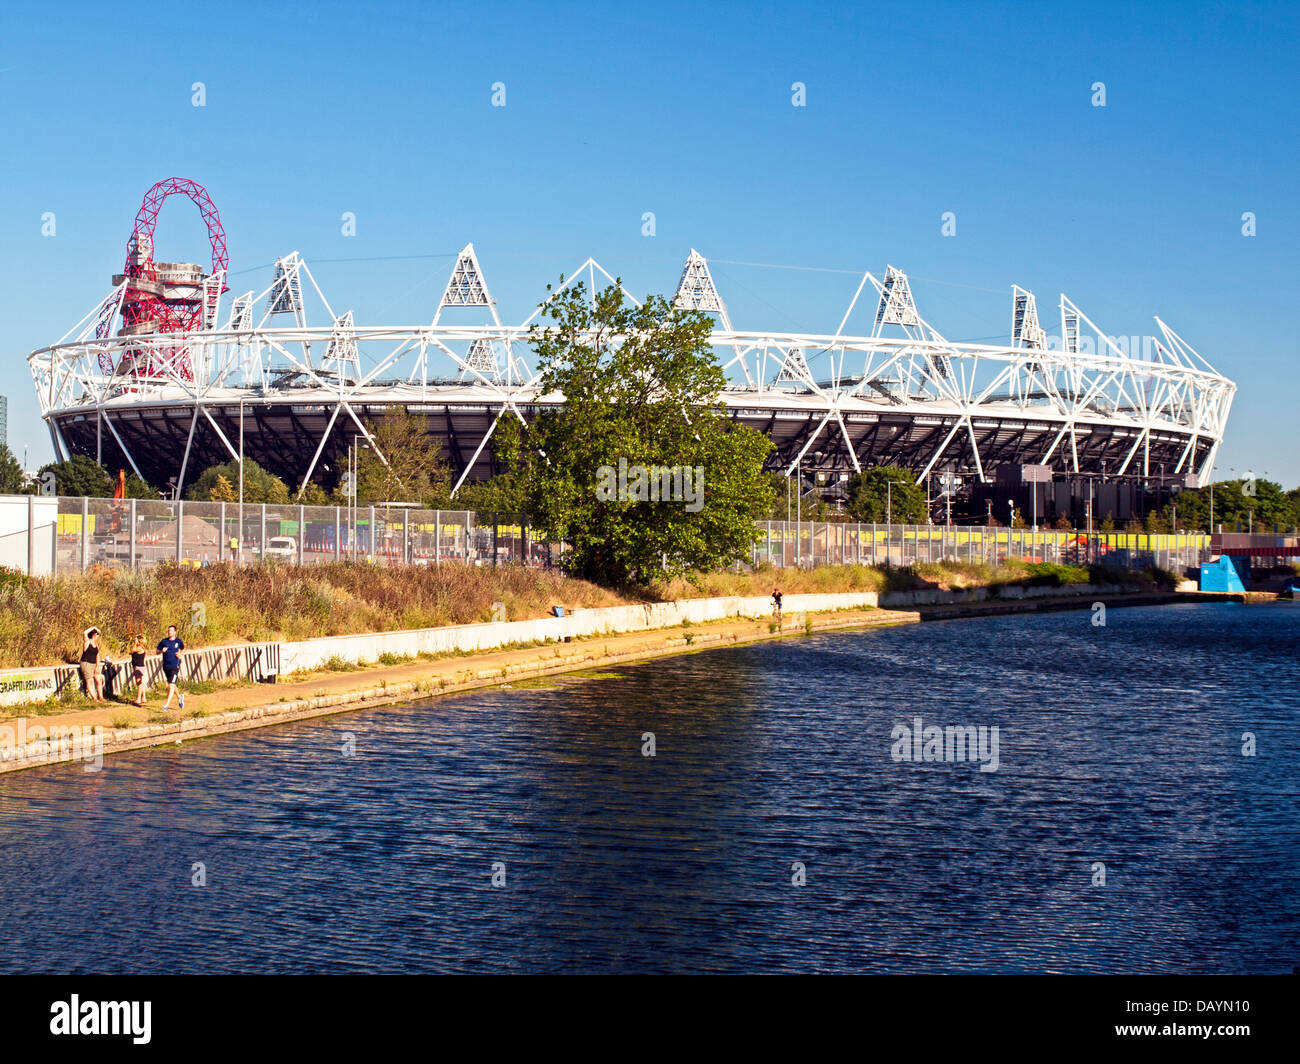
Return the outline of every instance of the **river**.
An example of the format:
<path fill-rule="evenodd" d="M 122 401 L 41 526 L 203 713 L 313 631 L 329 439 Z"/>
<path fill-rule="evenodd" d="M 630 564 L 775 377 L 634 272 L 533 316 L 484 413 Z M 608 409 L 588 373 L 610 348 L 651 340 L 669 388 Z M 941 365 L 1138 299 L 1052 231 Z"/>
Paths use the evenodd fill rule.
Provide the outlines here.
<path fill-rule="evenodd" d="M 1223 603 L 1109 610 L 1102 627 L 1088 611 L 1001 616 L 807 637 L 657 660 L 589 678 L 482 691 L 114 756 L 96 773 L 72 764 L 0 776 L 2 972 L 470 971 L 1289 972 L 1300 960 L 1300 603 L 1247 607 Z M 896 726 L 998 727 L 998 761 L 902 761 Z"/>

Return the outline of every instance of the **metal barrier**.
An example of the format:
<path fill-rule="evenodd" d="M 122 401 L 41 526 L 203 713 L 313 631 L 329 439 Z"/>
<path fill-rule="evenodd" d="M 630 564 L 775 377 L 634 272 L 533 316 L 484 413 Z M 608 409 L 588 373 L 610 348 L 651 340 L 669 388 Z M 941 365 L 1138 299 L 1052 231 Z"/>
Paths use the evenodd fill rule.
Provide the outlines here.
<path fill-rule="evenodd" d="M 772 521 L 759 523 L 759 538 L 751 552 L 751 565 L 769 564 L 779 568 L 848 564 L 901 567 L 945 561 L 978 564 L 995 564 L 1012 560 L 1078 565 L 1105 564 L 1128 568 L 1159 567 L 1177 572 L 1197 567 L 1208 553 L 1211 538 L 1204 534 L 1093 533 L 1056 530 L 970 526 L 860 524 L 845 522 L 804 523 Z"/>
<path fill-rule="evenodd" d="M 285 504 L 134 500 L 63 497 L 39 500 L 44 508 L 58 510 L 44 518 L 32 517 L 27 497 L 0 497 L 0 505 L 24 508 L 10 524 L 2 564 L 32 572 L 61 573 L 80 571 L 94 565 L 146 568 L 165 563 L 198 566 L 222 562 L 304 564 L 360 559 L 377 565 L 516 564 L 545 567 L 557 564 L 567 545 L 544 540 L 520 514 L 482 514 L 397 507 L 320 507 Z M 1190 569 L 1209 557 L 1210 536 L 1202 534 L 1095 533 L 1024 528 L 761 521 L 750 555 L 751 564 L 782 568 L 850 564 L 904 566 L 944 561 L 993 564 L 1010 559 L 1145 568 L 1154 565 L 1177 572 Z"/>

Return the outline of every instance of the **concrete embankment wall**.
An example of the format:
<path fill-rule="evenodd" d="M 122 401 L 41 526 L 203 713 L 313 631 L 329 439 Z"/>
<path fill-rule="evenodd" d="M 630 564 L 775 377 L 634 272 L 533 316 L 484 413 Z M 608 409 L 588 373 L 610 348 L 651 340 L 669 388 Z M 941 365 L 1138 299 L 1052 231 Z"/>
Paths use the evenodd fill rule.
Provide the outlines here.
<path fill-rule="evenodd" d="M 603 634 L 617 634 L 741 617 L 769 617 L 773 609 L 768 596 L 710 598 L 628 606 L 582 609 L 566 616 L 316 638 L 305 641 L 203 648 L 182 654 L 182 682 L 198 680 L 257 679 L 267 676 L 315 669 L 336 658 L 347 663 L 372 663 L 387 654 L 403 657 L 427 653 L 475 652 L 513 645 Z M 0 706 L 40 703 L 79 683 L 76 666 L 63 666 L 0 671 Z M 877 606 L 877 593 L 865 591 L 848 593 L 786 595 L 783 604 L 787 618 L 797 613 L 830 611 Z M 152 682 L 157 684 L 161 667 L 158 657 L 148 659 Z"/>
<path fill-rule="evenodd" d="M 894 609 L 981 603 L 991 601 L 1011 601 L 1071 598 L 1115 594 L 1124 590 L 1117 585 L 1072 584 L 1063 586 L 1039 586 L 1007 585 L 995 588 L 979 587 L 949 591 L 935 589 L 889 592 L 880 595 L 878 604 L 881 608 Z"/>
<path fill-rule="evenodd" d="M 584 609 L 565 616 L 358 635 L 335 636 L 281 644 L 281 668 L 285 674 L 319 667 L 334 657 L 350 662 L 375 662 L 384 654 L 404 656 L 426 653 L 471 652 L 530 642 L 562 641 L 576 637 L 632 632 L 741 617 L 759 618 L 772 615 L 772 603 L 768 596 L 710 598 L 628 606 Z M 796 614 L 878 606 L 878 594 L 864 591 L 851 593 L 785 595 L 782 606 L 787 619 Z"/>

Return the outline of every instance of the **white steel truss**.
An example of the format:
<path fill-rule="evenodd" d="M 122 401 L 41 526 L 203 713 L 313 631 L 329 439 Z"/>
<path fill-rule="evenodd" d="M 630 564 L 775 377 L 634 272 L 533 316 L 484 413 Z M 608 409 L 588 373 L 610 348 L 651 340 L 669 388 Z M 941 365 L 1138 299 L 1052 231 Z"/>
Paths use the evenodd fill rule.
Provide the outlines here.
<path fill-rule="evenodd" d="M 1011 346 L 1041 349 L 1046 347 L 1046 334 L 1039 323 L 1034 293 L 1013 284 L 1013 314 L 1011 338 Z"/>
<path fill-rule="evenodd" d="M 890 265 L 881 280 L 866 272 L 835 333 L 813 334 L 733 329 L 704 257 L 692 249 L 675 296 L 678 305 L 719 315 L 710 340 L 729 380 L 719 402 L 734 418 L 769 432 L 777 442 L 781 469 L 802 463 L 846 470 L 895 459 L 918 471 L 918 481 L 936 470 L 986 480 L 992 465 L 1007 460 L 1048 464 L 1062 471 L 1150 476 L 1158 465 L 1162 473 L 1210 476 L 1236 388 L 1158 317 L 1149 358 L 1127 350 L 1061 295 L 1061 341 L 1044 335 L 1031 291 L 1014 286 L 1011 343 L 1004 346 L 948 341 L 926 322 L 917 308 L 906 274 Z M 442 419 L 449 444 L 461 455 L 458 488 L 480 461 L 502 416 L 520 418 L 564 399 L 541 393 L 538 371 L 529 364 L 528 330 L 538 310 L 518 325 L 502 325 L 471 244 L 460 253 L 432 324 L 424 326 L 365 326 L 333 311 L 304 260 L 295 252 L 277 261 L 269 287 L 233 298 L 223 325 L 183 335 L 111 335 L 124 295 L 120 285 L 56 343 L 31 353 L 28 363 L 57 455 L 117 446 L 133 470 L 154 469 L 181 492 L 199 435 L 233 458 L 232 433 L 221 428 L 234 403 L 297 425 L 309 449 L 291 475 L 304 485 L 345 435 L 368 435 L 364 421 L 389 406 Z M 856 336 L 845 329 L 868 282 L 878 297 L 871 332 Z M 548 299 L 581 280 L 593 292 L 615 279 L 590 257 Z M 447 324 L 440 315 L 448 307 L 488 309 L 488 324 Z M 194 377 L 181 373 L 172 354 L 187 349 Z M 308 325 L 308 296 L 320 305 L 322 325 Z M 169 426 L 170 435 L 148 436 L 150 419 Z M 205 323 L 222 321 L 218 308 L 205 305 Z M 268 323 L 290 313 L 293 323 Z M 312 362 L 312 344 L 325 356 Z"/>
<path fill-rule="evenodd" d="M 674 299 L 675 305 L 684 309 L 697 310 L 718 315 L 725 329 L 730 329 L 731 325 L 726 308 L 718 292 L 706 260 L 696 249 L 692 248 L 683 269 Z"/>

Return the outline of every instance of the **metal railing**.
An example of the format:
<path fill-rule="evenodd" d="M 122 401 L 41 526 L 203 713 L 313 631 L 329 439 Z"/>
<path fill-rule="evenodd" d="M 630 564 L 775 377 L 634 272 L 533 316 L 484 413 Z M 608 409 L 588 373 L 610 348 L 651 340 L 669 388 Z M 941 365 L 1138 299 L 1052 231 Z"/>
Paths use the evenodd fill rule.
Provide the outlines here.
<path fill-rule="evenodd" d="M 197 566 L 226 562 L 255 564 L 266 561 L 305 565 L 352 559 L 384 565 L 513 564 L 547 567 L 558 563 L 566 546 L 540 537 L 521 515 L 374 506 L 347 507 L 138 500 L 67 497 L 0 497 L 0 565 L 30 573 L 77 573 L 97 564 L 140 569 L 166 563 Z M 942 561 L 993 563 L 1016 559 L 1084 565 L 1098 563 L 1135 568 L 1154 566 L 1184 572 L 1209 557 L 1210 536 L 1199 534 L 1131 534 L 979 527 L 759 521 L 758 538 L 750 552 L 750 564 L 782 568 L 850 564 L 903 566 Z"/>

